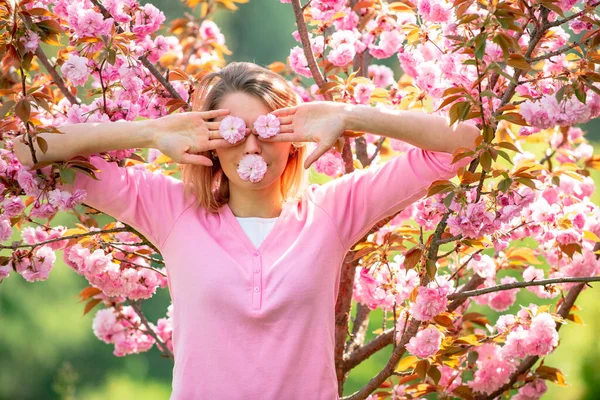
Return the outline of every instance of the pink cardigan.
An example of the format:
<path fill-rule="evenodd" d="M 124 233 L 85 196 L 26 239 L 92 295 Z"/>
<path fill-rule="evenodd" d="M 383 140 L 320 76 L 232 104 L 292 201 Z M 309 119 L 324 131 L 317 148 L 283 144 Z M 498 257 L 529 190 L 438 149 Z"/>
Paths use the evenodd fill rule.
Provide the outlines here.
<path fill-rule="evenodd" d="M 299 203 L 285 203 L 281 214 L 267 238 L 256 248 L 245 234 L 228 205 L 213 213 L 192 207 L 192 200 L 184 202 L 182 181 L 159 173 L 120 167 L 95 155 L 89 158 L 101 171 L 98 182 L 83 173 L 77 173 L 75 187 L 87 190 L 85 203 L 137 229 L 159 248 L 165 259 L 173 308 L 173 327 L 174 363 L 171 400 L 211 399 L 330 400 L 339 399 L 334 364 L 334 308 L 338 292 L 342 260 L 353 244 L 368 232 L 374 223 L 402 209 L 423 196 L 432 181 L 454 177 L 458 165 L 451 165 L 451 154 L 425 151 L 415 148 L 378 166 L 356 171 L 322 185 L 310 184 Z"/>

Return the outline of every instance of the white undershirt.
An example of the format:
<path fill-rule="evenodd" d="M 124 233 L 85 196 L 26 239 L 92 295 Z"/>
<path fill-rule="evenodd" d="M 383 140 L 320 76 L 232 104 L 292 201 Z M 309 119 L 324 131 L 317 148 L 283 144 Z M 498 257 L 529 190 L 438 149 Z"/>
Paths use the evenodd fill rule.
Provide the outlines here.
<path fill-rule="evenodd" d="M 241 226 L 246 234 L 251 240 L 257 249 L 262 242 L 268 235 L 273 227 L 278 217 L 272 218 L 248 217 L 236 217 Z"/>

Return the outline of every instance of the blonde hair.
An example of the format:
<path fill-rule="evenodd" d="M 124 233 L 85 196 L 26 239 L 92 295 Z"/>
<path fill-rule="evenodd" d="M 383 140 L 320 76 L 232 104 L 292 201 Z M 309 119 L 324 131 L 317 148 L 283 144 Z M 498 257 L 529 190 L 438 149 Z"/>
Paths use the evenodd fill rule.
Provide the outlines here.
<path fill-rule="evenodd" d="M 270 70 L 249 62 L 232 62 L 219 71 L 206 74 L 196 86 L 192 98 L 192 111 L 207 111 L 216 109 L 223 97 L 229 93 L 240 92 L 252 95 L 263 101 L 271 111 L 278 109 L 296 105 L 302 102 L 300 98 L 284 78 Z M 185 199 L 187 201 L 192 194 L 196 197 L 196 207 L 203 207 L 211 212 L 215 212 L 229 201 L 229 180 L 225 174 L 218 159 L 213 159 L 213 167 L 200 165 L 186 164 L 181 165 Z M 308 173 L 303 167 L 307 155 L 306 144 L 302 142 L 292 144 L 297 151 L 295 155 L 289 157 L 286 167 L 281 176 L 281 193 L 284 201 L 295 201 L 299 200 L 308 184 Z M 199 153 L 210 158 L 210 151 Z"/>

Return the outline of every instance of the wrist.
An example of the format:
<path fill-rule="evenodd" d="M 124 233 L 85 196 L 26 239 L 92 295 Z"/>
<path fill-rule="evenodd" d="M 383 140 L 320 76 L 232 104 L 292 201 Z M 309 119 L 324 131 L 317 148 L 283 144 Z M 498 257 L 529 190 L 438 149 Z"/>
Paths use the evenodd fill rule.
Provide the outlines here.
<path fill-rule="evenodd" d="M 344 130 L 353 131 L 361 131 L 362 128 L 360 122 L 360 106 L 351 104 L 343 104 L 342 113 L 342 118 L 343 122 Z"/>
<path fill-rule="evenodd" d="M 139 135 L 140 148 L 156 148 L 157 139 L 156 134 L 157 130 L 154 126 L 154 129 L 152 125 L 153 120 L 145 119 L 143 120 L 138 120 L 133 122 L 137 129 L 133 130 Z"/>

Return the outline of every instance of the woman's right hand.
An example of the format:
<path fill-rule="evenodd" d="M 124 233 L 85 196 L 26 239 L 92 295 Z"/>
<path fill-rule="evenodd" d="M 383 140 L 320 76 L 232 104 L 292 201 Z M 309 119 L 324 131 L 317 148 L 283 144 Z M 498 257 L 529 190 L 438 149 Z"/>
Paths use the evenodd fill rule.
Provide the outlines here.
<path fill-rule="evenodd" d="M 157 149 L 177 163 L 212 166 L 212 162 L 208 157 L 197 154 L 232 145 L 219 135 L 219 122 L 211 122 L 207 121 L 218 117 L 229 115 L 230 110 L 220 109 L 219 110 L 187 112 L 167 115 L 154 120 L 150 122 L 156 134 L 154 142 Z M 246 133 L 250 133 L 249 128 Z"/>

